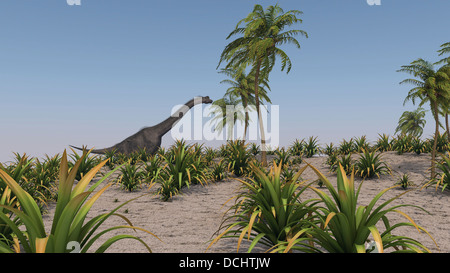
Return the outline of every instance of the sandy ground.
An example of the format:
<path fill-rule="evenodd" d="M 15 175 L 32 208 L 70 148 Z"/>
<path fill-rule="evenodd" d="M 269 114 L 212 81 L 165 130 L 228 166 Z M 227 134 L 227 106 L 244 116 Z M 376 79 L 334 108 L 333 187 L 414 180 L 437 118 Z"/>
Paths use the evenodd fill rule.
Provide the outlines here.
<path fill-rule="evenodd" d="M 206 186 L 196 185 L 184 189 L 181 195 L 177 196 L 170 202 L 162 202 L 159 197 L 152 194 L 141 196 L 146 193 L 153 193 L 158 185 L 149 190 L 145 187 L 135 192 L 127 192 L 116 185 L 109 188 L 99 199 L 89 213 L 87 217 L 92 217 L 102 213 L 108 212 L 122 203 L 135 197 L 142 196 L 121 208 L 118 212 L 127 217 L 134 225 L 148 230 L 155 234 L 161 241 L 149 234 L 139 231 L 130 231 L 126 233 L 139 236 L 150 246 L 153 252 L 160 253 L 204 253 L 223 220 L 223 216 L 232 203 L 223 204 L 238 193 L 241 184 L 237 181 L 229 178 L 220 182 L 210 183 Z M 381 157 L 393 170 L 392 175 L 384 175 L 379 178 L 371 179 L 364 182 L 359 198 L 359 205 L 367 205 L 377 193 L 386 188 L 393 186 L 403 173 L 407 173 L 416 186 L 389 205 L 408 204 L 419 206 L 427 210 L 430 214 L 415 208 L 405 207 L 399 209 L 407 214 L 419 225 L 426 229 L 436 241 L 439 249 L 425 232 L 419 232 L 413 227 L 398 229 L 395 234 L 407 236 L 418 240 L 433 252 L 450 252 L 450 195 L 448 191 L 444 192 L 430 188 L 421 190 L 420 186 L 429 178 L 430 154 L 417 155 L 410 153 L 399 155 L 394 152 L 385 152 Z M 140 243 L 134 240 L 126 239 L 112 245 L 106 252 L 125 252 L 130 253 L 147 252 L 146 248 Z M 236 252 L 236 239 L 222 239 L 210 248 L 206 253 L 231 253 Z M 336 175 L 328 172 L 328 166 L 324 164 L 327 157 L 314 157 L 305 160 L 323 172 L 335 185 Z M 113 216 L 104 223 L 101 229 L 126 224 L 121 218 Z M 126 232 L 125 229 L 103 235 L 99 241 L 91 247 L 91 251 L 97 249 L 102 242 L 114 235 Z M 378 203 L 385 201 L 404 192 L 401 188 L 389 190 Z M 50 204 L 48 208 L 48 214 L 44 215 L 45 225 L 50 229 L 55 204 Z M 392 223 L 409 221 L 398 213 L 389 213 L 388 217 Z M 318 179 L 311 169 L 307 169 L 302 176 L 303 179 L 312 181 Z M 310 190 L 305 192 L 303 198 L 316 197 L 315 193 Z M 356 185 L 361 184 L 361 179 L 355 178 Z M 257 252 L 265 251 L 263 247 L 253 250 Z M 240 252 L 246 251 L 246 246 L 242 246 Z"/>

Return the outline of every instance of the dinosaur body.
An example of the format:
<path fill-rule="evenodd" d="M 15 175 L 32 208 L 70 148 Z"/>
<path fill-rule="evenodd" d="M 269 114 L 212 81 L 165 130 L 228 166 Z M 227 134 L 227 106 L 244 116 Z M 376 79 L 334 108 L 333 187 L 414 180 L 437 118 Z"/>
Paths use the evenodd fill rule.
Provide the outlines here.
<path fill-rule="evenodd" d="M 111 147 L 102 149 L 95 149 L 91 151 L 91 153 L 100 154 L 104 154 L 115 150 L 115 152 L 120 153 L 129 154 L 144 148 L 150 153 L 155 153 L 159 148 L 161 144 L 162 138 L 191 108 L 198 104 L 203 104 L 201 103 L 209 104 L 213 101 L 207 96 L 205 97 L 196 97 L 183 105 L 180 109 L 165 120 L 154 126 L 143 128 L 136 133 L 130 136 L 121 142 Z M 84 149 L 70 145 L 72 147 L 80 150 Z"/>

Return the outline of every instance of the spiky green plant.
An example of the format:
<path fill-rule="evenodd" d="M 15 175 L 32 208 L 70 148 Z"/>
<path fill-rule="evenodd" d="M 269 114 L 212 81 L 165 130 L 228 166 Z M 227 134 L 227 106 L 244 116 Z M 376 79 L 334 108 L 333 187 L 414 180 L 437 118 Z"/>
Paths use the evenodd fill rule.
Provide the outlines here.
<path fill-rule="evenodd" d="M 355 164 L 356 174 L 363 178 L 371 178 L 375 176 L 379 178 L 381 174 L 386 174 L 390 173 L 390 170 L 386 163 L 381 160 L 381 154 L 376 151 L 369 152 L 368 150 L 362 150 L 363 152 L 358 159 Z"/>
<path fill-rule="evenodd" d="M 134 152 L 127 154 L 124 155 L 124 159 L 125 161 L 121 163 L 127 162 L 126 163 L 131 165 L 135 165 L 141 162 L 141 155 L 139 151 L 134 151 Z"/>
<path fill-rule="evenodd" d="M 177 183 L 174 179 L 173 175 L 171 175 L 167 177 L 162 177 L 162 179 L 159 179 L 158 182 L 160 184 L 160 188 L 158 189 L 157 193 L 163 201 L 167 201 L 172 200 L 172 198 L 178 194 L 179 194 L 179 186 L 178 188 Z"/>
<path fill-rule="evenodd" d="M 450 150 L 450 144 L 446 133 L 442 134 L 439 131 L 436 137 L 437 142 L 436 147 L 436 151 L 439 153 L 444 153 Z"/>
<path fill-rule="evenodd" d="M 227 170 L 227 166 L 226 162 L 222 159 L 217 163 L 213 163 L 211 173 L 212 179 L 217 182 L 217 181 L 221 181 L 225 178 Z"/>
<path fill-rule="evenodd" d="M 382 135 L 378 134 L 379 136 L 374 147 L 376 149 L 381 152 L 391 151 L 393 149 L 392 144 L 392 142 L 389 135 L 383 134 Z"/>
<path fill-rule="evenodd" d="M 340 144 L 339 149 L 338 149 L 341 154 L 345 155 L 352 154 L 350 153 L 354 152 L 354 141 L 352 137 L 349 141 L 348 141 L 344 139 L 342 141 Z"/>
<path fill-rule="evenodd" d="M 135 190 L 139 188 L 141 185 L 144 179 L 144 174 L 139 168 L 137 165 L 129 164 L 124 164 L 120 169 L 120 175 L 119 182 L 122 188 L 130 192 Z"/>
<path fill-rule="evenodd" d="M 95 166 L 100 162 L 100 159 L 98 155 L 89 156 L 92 150 L 86 150 L 86 154 L 84 151 L 81 155 L 76 152 L 72 147 L 71 149 L 73 153 L 73 154 L 69 156 L 73 159 L 69 163 L 69 168 L 73 168 L 76 162 L 80 161 L 81 162 L 78 168 L 78 170 L 75 179 L 79 181 L 79 180 Z"/>
<path fill-rule="evenodd" d="M 400 155 L 406 152 L 410 152 L 412 149 L 412 136 L 408 135 L 398 135 L 397 137 L 393 139 L 393 149 Z"/>
<path fill-rule="evenodd" d="M 209 179 L 210 179 L 210 175 L 208 165 L 206 161 L 202 156 L 198 156 L 194 153 L 191 157 L 190 172 L 189 170 L 191 182 L 194 184 L 198 184 L 205 185 L 207 184 Z"/>
<path fill-rule="evenodd" d="M 30 194 L 35 197 L 35 200 L 39 200 L 38 204 L 41 208 L 48 200 L 56 199 L 55 181 L 56 183 L 58 173 L 56 173 L 57 169 L 50 167 L 46 161 L 42 162 L 38 159 L 36 159 L 26 186 L 27 187 L 22 187 Z M 34 190 L 30 190 L 31 187 Z"/>
<path fill-rule="evenodd" d="M 414 186 L 414 183 L 410 180 L 409 175 L 405 173 L 400 178 L 395 184 L 400 186 L 404 189 L 406 190 L 409 187 Z"/>
<path fill-rule="evenodd" d="M 447 154 L 441 154 L 441 160 L 436 161 L 436 166 L 438 170 L 438 174 L 437 174 L 436 178 L 432 179 L 423 186 L 422 188 L 427 187 L 435 183 L 436 191 L 439 187 L 443 191 L 447 189 L 448 191 L 450 188 L 450 152 L 445 153 Z"/>
<path fill-rule="evenodd" d="M 353 142 L 354 147 L 353 150 L 354 151 L 359 153 L 364 151 L 370 150 L 370 145 L 367 140 L 366 136 L 363 136 L 359 138 L 355 138 Z"/>
<path fill-rule="evenodd" d="M 117 155 L 117 150 L 115 149 L 111 150 L 107 150 L 105 153 L 105 158 L 108 159 L 109 159 L 106 165 L 107 166 L 111 169 L 112 169 L 116 166 L 115 165 L 119 163 L 119 159 Z"/>
<path fill-rule="evenodd" d="M 137 151 L 136 150 L 136 155 L 141 162 L 148 162 L 152 155 L 145 147 L 143 148 L 142 148 Z"/>
<path fill-rule="evenodd" d="M 0 198 L 0 214 L 4 214 L 16 227 L 21 225 L 20 218 L 10 212 L 2 206 L 6 206 L 18 209 L 20 205 L 17 201 L 16 196 L 13 196 L 10 188 L 6 185 L 1 185 L 2 183 L 0 182 Z M 0 247 L 2 244 L 12 247 L 13 245 L 14 232 L 10 225 L 8 225 L 6 221 L 0 218 Z"/>
<path fill-rule="evenodd" d="M 41 208 L 44 201 L 36 190 L 36 187 L 31 183 L 29 183 L 29 180 L 32 176 L 34 158 L 30 159 L 26 154 L 21 155 L 15 152 L 16 160 L 11 165 L 5 166 L 0 163 L 0 169 L 7 173 L 11 177 L 26 191 L 39 203 Z M 2 184 L 2 179 L 0 176 L 0 188 L 6 187 L 6 184 Z M 14 192 L 11 192 L 11 198 L 14 198 Z"/>
<path fill-rule="evenodd" d="M 339 166 L 343 166 L 343 170 L 344 169 L 346 174 L 348 175 L 349 174 L 353 171 L 355 166 L 354 165 L 352 158 L 352 154 L 346 154 L 348 155 L 342 154 L 344 155 L 338 156 L 330 163 L 330 171 L 334 172 L 335 173 L 338 171 L 339 167 Z"/>
<path fill-rule="evenodd" d="M 337 166 L 336 163 L 338 160 L 339 155 L 337 154 L 339 153 L 335 152 L 331 154 L 326 158 L 325 164 L 329 166 L 329 170 L 333 172 L 337 169 L 336 168 L 335 166 Z"/>
<path fill-rule="evenodd" d="M 16 161 L 8 166 L 4 166 L 4 165 L 0 163 L 0 169 L 4 170 L 9 175 L 16 181 L 21 184 L 30 177 L 30 172 L 31 174 L 32 170 L 34 158 L 30 159 L 29 158 L 26 154 L 21 155 L 17 153 L 15 153 L 16 157 Z"/>
<path fill-rule="evenodd" d="M 450 185 L 450 152 L 447 152 L 446 155 L 442 155 L 442 160 L 438 161 L 436 167 L 437 165 L 437 168 L 440 172 L 438 177 L 439 181 L 438 185 L 440 185 L 443 192 L 446 189 L 450 189 L 448 186 Z"/>
<path fill-rule="evenodd" d="M 410 207 L 416 208 L 428 213 L 425 209 L 414 205 L 402 204 L 385 208 L 392 202 L 405 193 L 403 193 L 386 201 L 377 207 L 376 204 L 386 192 L 396 186 L 384 190 L 379 193 L 366 205 L 357 206 L 359 194 L 363 183 L 361 183 L 355 192 L 354 174 L 349 179 L 345 174 L 344 169 L 340 165 L 337 175 L 337 190 L 333 185 L 322 173 L 314 167 L 308 164 L 325 184 L 330 194 L 316 188 L 310 187 L 320 198 L 325 206 L 315 211 L 317 217 L 321 218 L 321 224 L 317 225 L 313 222 L 313 227 L 307 231 L 313 242 L 330 253 L 353 253 L 358 252 L 362 253 L 372 251 L 365 247 L 365 243 L 369 240 L 369 236 L 372 236 L 379 252 L 384 252 L 385 249 L 393 248 L 393 252 L 430 252 L 427 248 L 417 240 L 404 236 L 393 235 L 393 232 L 401 227 L 415 227 L 419 232 L 424 231 L 434 240 L 428 232 L 423 228 L 415 223 L 413 219 L 397 208 Z M 296 249 L 297 244 L 303 242 L 298 240 L 298 236 L 305 234 L 300 231 L 299 233 L 290 238 L 286 244 L 280 248 L 286 252 L 292 249 Z M 411 222 L 404 222 L 391 225 L 387 214 L 391 212 L 396 212 L 407 218 Z M 385 230 L 381 233 L 377 224 L 382 220 Z"/>
<path fill-rule="evenodd" d="M 312 136 L 308 138 L 308 139 L 305 143 L 303 148 L 304 154 L 307 158 L 309 158 L 319 153 L 319 146 L 317 138 Z"/>
<path fill-rule="evenodd" d="M 4 171 L 0 169 L 0 176 L 17 198 L 21 210 L 7 205 L 0 205 L 0 207 L 19 217 L 23 225 L 23 229 L 11 220 L 9 216 L 4 213 L 0 213 L 0 219 L 5 222 L 12 229 L 15 236 L 15 251 L 19 250 L 19 243 L 26 253 L 36 252 L 59 253 L 69 252 L 69 242 L 77 242 L 80 246 L 80 252 L 87 252 L 97 239 L 110 231 L 124 228 L 143 231 L 153 235 L 152 233 L 144 229 L 133 226 L 129 220 L 121 214 L 119 216 L 130 224 L 108 228 L 94 235 L 98 228 L 112 215 L 118 215 L 116 211 L 121 207 L 134 199 L 127 201 L 110 212 L 98 215 L 85 223 L 86 215 L 97 200 L 111 184 L 107 185 L 94 194 L 94 190 L 117 169 L 110 172 L 93 185 L 85 192 L 86 188 L 99 170 L 105 165 L 106 161 L 101 162 L 84 175 L 80 181 L 74 186 L 75 177 L 82 162 L 82 156 L 69 171 L 66 151 L 64 151 L 61 161 L 58 189 L 58 196 L 51 229 L 47 235 L 42 215 L 36 203 L 30 195 L 22 189 L 18 183 Z M 117 235 L 110 238 L 99 247 L 95 252 L 103 252 L 116 242 L 123 239 L 133 239 L 139 241 L 150 251 L 149 246 L 140 238 L 130 235 Z M 14 252 L 9 246 L 0 241 L 0 252 Z M 88 199 L 92 193 L 92 197 Z"/>
<path fill-rule="evenodd" d="M 166 164 L 163 168 L 161 172 L 163 179 L 173 181 L 178 190 L 181 190 L 185 186 L 189 187 L 191 181 L 190 168 L 191 170 L 192 155 L 189 150 L 189 146 L 186 145 L 185 141 L 181 140 L 178 141 L 171 147 L 163 158 L 166 162 Z M 172 177 L 170 180 L 170 175 Z"/>
<path fill-rule="evenodd" d="M 249 170 L 249 163 L 251 159 L 251 155 L 247 149 L 248 144 L 246 144 L 244 140 L 235 140 L 233 141 L 228 141 L 227 144 L 228 157 L 227 160 L 229 169 L 237 176 L 241 176 L 247 174 Z"/>
<path fill-rule="evenodd" d="M 250 145 L 249 149 L 251 154 L 255 156 L 259 154 L 260 153 L 260 149 L 259 145 L 258 145 L 255 143 L 250 143 Z"/>
<path fill-rule="evenodd" d="M 303 139 L 301 140 L 296 139 L 290 147 L 289 149 L 290 153 L 294 156 L 301 156 L 303 155 L 304 147 L 305 143 Z"/>
<path fill-rule="evenodd" d="M 297 182 L 300 178 L 301 177 L 296 177 L 296 175 L 298 171 L 297 169 L 283 168 L 281 174 L 282 179 L 283 177 L 283 183 L 294 182 L 294 183 Z M 295 181 L 293 180 L 296 179 Z"/>
<path fill-rule="evenodd" d="M 217 154 L 215 150 L 211 148 L 207 147 L 209 148 L 205 148 L 204 152 L 202 156 L 203 156 L 207 165 L 211 165 L 213 162 L 214 158 L 218 157 L 217 156 Z"/>
<path fill-rule="evenodd" d="M 45 159 L 43 160 L 44 168 L 50 173 L 53 178 L 57 178 L 59 171 L 61 159 L 61 155 L 59 153 L 51 157 L 45 154 Z"/>
<path fill-rule="evenodd" d="M 276 152 L 278 148 L 273 147 L 269 145 L 266 145 L 266 154 L 269 155 L 275 155 Z"/>
<path fill-rule="evenodd" d="M 417 137 L 413 137 L 411 146 L 412 144 L 411 150 L 418 155 L 419 155 L 422 153 L 427 152 L 427 150 L 426 143 L 419 138 Z"/>
<path fill-rule="evenodd" d="M 323 153 L 329 156 L 337 152 L 337 148 L 335 147 L 333 143 L 328 143 L 330 144 L 326 144 L 325 148 L 323 149 Z"/>
<path fill-rule="evenodd" d="M 162 158 L 159 154 L 155 154 L 151 156 L 150 156 L 146 164 L 144 164 L 142 172 L 147 183 L 151 183 L 154 181 L 156 181 L 160 174 L 162 169 L 161 164 L 162 166 L 163 156 Z"/>
<path fill-rule="evenodd" d="M 251 241 L 248 252 L 252 251 L 255 245 L 259 243 L 266 246 L 270 249 L 278 245 L 283 242 L 287 242 L 293 235 L 306 230 L 312 220 L 310 216 L 317 199 L 300 202 L 299 197 L 307 187 L 301 187 L 301 184 L 296 182 L 305 168 L 303 168 L 296 173 L 292 180 L 282 184 L 281 169 L 281 165 L 274 164 L 268 174 L 260 170 L 260 167 L 252 166 L 252 169 L 255 173 L 255 177 L 246 181 L 238 179 L 243 185 L 246 191 L 237 197 L 236 200 L 241 200 L 231 209 L 235 212 L 230 216 L 225 218 L 223 223 L 229 223 L 225 226 L 225 230 L 212 241 L 208 248 L 222 238 L 238 238 L 237 251 L 239 251 L 240 246 L 245 237 Z M 315 249 L 307 243 L 309 239 L 307 236 L 301 238 L 305 241 L 302 250 L 307 252 L 311 252 Z"/>
<path fill-rule="evenodd" d="M 284 169 L 288 167 L 291 163 L 292 162 L 290 157 L 291 157 L 290 153 L 283 148 L 276 150 L 276 157 L 274 160 L 274 161 L 277 165 L 282 164 L 282 168 Z"/>

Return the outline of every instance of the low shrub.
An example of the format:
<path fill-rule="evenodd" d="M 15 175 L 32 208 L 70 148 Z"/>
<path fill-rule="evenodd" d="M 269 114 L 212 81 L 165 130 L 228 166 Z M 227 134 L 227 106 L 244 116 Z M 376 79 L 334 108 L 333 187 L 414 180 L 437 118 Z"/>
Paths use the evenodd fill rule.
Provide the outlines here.
<path fill-rule="evenodd" d="M 409 187 L 414 186 L 414 184 L 409 178 L 408 174 L 403 174 L 399 180 L 394 184 L 400 186 L 404 189 L 406 190 Z"/>
<path fill-rule="evenodd" d="M 98 199 L 111 184 L 105 186 L 94 194 L 94 190 L 109 176 L 118 168 L 110 172 L 93 185 L 86 191 L 88 185 L 107 161 L 103 161 L 84 174 L 80 181 L 74 186 L 75 179 L 79 167 L 82 163 L 83 157 L 76 161 L 73 167 L 69 169 L 66 151 L 64 151 L 61 160 L 58 188 L 58 196 L 51 229 L 48 234 L 38 206 L 31 196 L 10 176 L 4 171 L 0 169 L 0 177 L 17 198 L 20 205 L 20 210 L 12 206 L 5 205 L 1 208 L 8 210 L 8 215 L 4 211 L 0 211 L 0 219 L 10 227 L 14 234 L 14 245 L 13 249 L 7 244 L 0 240 L 0 252 L 19 252 L 21 246 L 26 253 L 66 253 L 71 251 L 69 243 L 73 241 L 79 243 L 81 253 L 87 252 L 98 238 L 110 231 L 125 228 L 144 231 L 152 235 L 149 231 L 132 225 L 130 221 L 124 216 L 116 213 L 118 209 L 134 199 L 127 201 L 108 213 L 97 215 L 85 223 L 86 216 L 91 208 Z M 140 238 L 130 235 L 115 235 L 100 245 L 96 251 L 100 253 L 105 251 L 113 244 L 123 239 L 133 239 L 139 241 L 150 251 L 150 247 Z M 113 214 L 119 216 L 130 224 L 106 229 L 94 235 L 98 228 Z M 19 218 L 19 224 L 10 220 L 10 213 Z"/>
<path fill-rule="evenodd" d="M 359 138 L 355 138 L 353 144 L 354 146 L 353 151 L 360 153 L 364 151 L 366 151 L 370 150 L 370 145 L 367 140 L 366 137 L 367 136 L 363 136 Z"/>
<path fill-rule="evenodd" d="M 354 144 L 353 138 L 352 138 L 348 141 L 344 139 L 343 139 L 338 149 L 339 153 L 345 155 L 351 154 L 354 150 L 355 145 Z"/>
<path fill-rule="evenodd" d="M 369 236 L 371 235 L 375 243 L 378 252 L 384 252 L 385 249 L 392 248 L 394 252 L 430 252 L 427 248 L 417 240 L 404 236 L 397 236 L 392 233 L 400 227 L 413 227 L 428 234 L 434 240 L 425 229 L 417 225 L 412 218 L 408 216 L 403 212 L 399 211 L 398 208 L 408 206 L 420 209 L 428 213 L 426 210 L 414 205 L 403 204 L 394 206 L 387 208 L 388 205 L 402 195 L 401 194 L 377 206 L 376 204 L 386 192 L 393 188 L 389 188 L 378 193 L 368 204 L 357 207 L 359 194 L 363 183 L 361 183 L 356 192 L 353 174 L 349 179 L 345 174 L 345 170 L 340 166 L 337 173 L 337 189 L 333 186 L 327 178 L 314 167 L 308 164 L 327 187 L 329 194 L 319 189 L 312 187 L 310 188 L 319 196 L 322 201 L 324 206 L 319 209 L 314 211 L 320 220 L 320 225 L 312 223 L 313 227 L 305 231 L 300 231 L 283 244 L 278 247 L 277 251 L 281 250 L 287 252 L 293 249 L 303 249 L 304 240 L 298 239 L 298 236 L 303 236 L 306 232 L 310 237 L 312 242 L 320 247 L 330 253 L 362 253 L 374 251 L 370 248 L 366 248 L 365 244 L 369 241 Z M 386 215 L 391 212 L 396 212 L 406 217 L 411 222 L 404 222 L 391 225 Z M 381 233 L 376 225 L 384 225 L 385 230 Z"/>
<path fill-rule="evenodd" d="M 233 214 L 225 219 L 223 223 L 229 223 L 224 227 L 225 231 L 218 235 L 211 243 L 208 248 L 222 238 L 238 238 L 237 251 L 239 250 L 241 243 L 246 236 L 251 242 L 248 252 L 251 252 L 255 245 L 259 243 L 270 248 L 274 248 L 283 242 L 287 242 L 293 235 L 304 230 L 310 224 L 311 218 L 311 213 L 317 200 L 309 200 L 302 202 L 298 199 L 301 194 L 307 187 L 301 188 L 299 183 L 291 182 L 282 183 L 282 179 L 281 175 L 282 167 L 274 163 L 268 174 L 260 170 L 259 167 L 252 165 L 252 171 L 254 171 L 256 176 L 246 181 L 238 179 L 246 190 L 236 198 L 236 205 L 232 207 Z M 312 252 L 311 248 L 306 242 L 302 249 L 306 252 Z M 296 173 L 292 181 L 296 181 L 305 168 Z M 310 239 L 305 235 L 302 240 L 307 241 Z"/>
<path fill-rule="evenodd" d="M 144 179 L 144 172 L 140 171 L 138 166 L 134 164 L 124 164 L 120 169 L 120 174 L 119 183 L 123 189 L 124 189 L 131 192 L 137 189 L 141 186 L 141 184 Z"/>
<path fill-rule="evenodd" d="M 221 161 L 217 163 L 213 163 L 211 174 L 212 179 L 217 182 L 220 181 L 221 181 L 225 178 L 226 174 L 227 168 L 226 164 L 224 160 L 221 160 Z"/>
<path fill-rule="evenodd" d="M 385 162 L 381 161 L 380 157 L 381 155 L 379 152 L 377 155 L 376 151 L 370 152 L 367 150 L 362 150 L 363 152 L 358 159 L 355 164 L 356 174 L 363 178 L 371 178 L 375 176 L 379 178 L 381 174 L 386 174 L 390 172 L 389 168 Z"/>
<path fill-rule="evenodd" d="M 247 144 L 242 140 L 237 140 L 231 141 L 231 140 L 227 142 L 226 151 L 227 149 L 227 158 L 228 166 L 229 170 L 237 176 L 243 176 L 249 172 L 249 163 L 251 159 L 251 155 L 247 149 Z"/>
<path fill-rule="evenodd" d="M 303 147 L 304 157 L 305 155 L 308 159 L 309 158 L 320 152 L 318 151 L 320 151 L 318 142 L 317 137 L 312 137 L 311 135 L 305 143 Z"/>

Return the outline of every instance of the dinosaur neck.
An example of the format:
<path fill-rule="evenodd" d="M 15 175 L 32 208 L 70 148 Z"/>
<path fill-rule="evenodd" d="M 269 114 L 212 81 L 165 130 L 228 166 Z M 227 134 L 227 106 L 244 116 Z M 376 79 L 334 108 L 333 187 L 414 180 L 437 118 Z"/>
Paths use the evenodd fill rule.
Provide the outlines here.
<path fill-rule="evenodd" d="M 181 120 L 188 111 L 193 107 L 198 104 L 202 104 L 202 98 L 194 98 L 189 101 L 182 106 L 168 118 L 160 123 L 154 126 L 153 129 L 157 129 L 156 130 L 161 137 L 171 130 L 174 125 L 180 120 Z"/>

